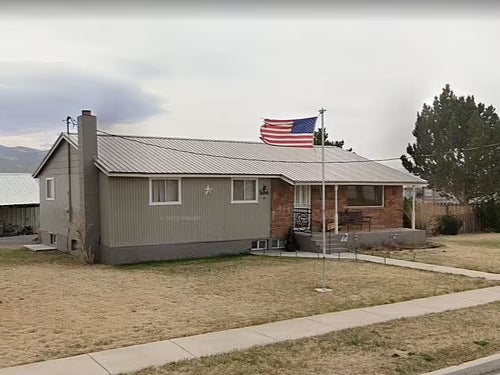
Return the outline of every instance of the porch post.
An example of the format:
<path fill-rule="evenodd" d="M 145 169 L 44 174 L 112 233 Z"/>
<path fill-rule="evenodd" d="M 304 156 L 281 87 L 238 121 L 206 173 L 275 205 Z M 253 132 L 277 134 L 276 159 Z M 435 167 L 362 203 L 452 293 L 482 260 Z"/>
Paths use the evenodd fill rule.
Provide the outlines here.
<path fill-rule="evenodd" d="M 335 185 L 335 234 L 338 234 L 338 185 Z"/>
<path fill-rule="evenodd" d="M 412 227 L 413 230 L 417 229 L 416 228 L 416 217 L 415 213 L 416 209 L 416 188 L 414 184 L 412 187 Z"/>

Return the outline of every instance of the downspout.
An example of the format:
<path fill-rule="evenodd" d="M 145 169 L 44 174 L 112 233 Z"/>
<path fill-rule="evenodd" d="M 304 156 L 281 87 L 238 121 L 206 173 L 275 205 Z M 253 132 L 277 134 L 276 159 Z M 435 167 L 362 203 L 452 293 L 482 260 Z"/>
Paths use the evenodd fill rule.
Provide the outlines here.
<path fill-rule="evenodd" d="M 72 206 L 72 197 L 71 174 L 71 146 L 68 140 L 67 158 L 68 180 L 68 215 L 67 238 L 67 250 L 71 252 L 71 247 L 70 230 L 72 222 L 73 217 Z M 70 120 L 72 123 L 72 118 L 69 116 L 67 116 L 66 122 L 67 132 L 68 137 L 69 135 L 69 128 Z"/>

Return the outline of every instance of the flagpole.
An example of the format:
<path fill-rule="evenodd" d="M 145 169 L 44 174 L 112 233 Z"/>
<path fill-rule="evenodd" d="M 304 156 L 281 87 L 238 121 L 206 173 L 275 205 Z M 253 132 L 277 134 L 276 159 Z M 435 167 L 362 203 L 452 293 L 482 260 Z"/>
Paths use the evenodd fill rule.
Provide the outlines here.
<path fill-rule="evenodd" d="M 331 291 L 327 288 L 326 281 L 326 197 L 325 174 L 325 158 L 324 154 L 325 150 L 325 141 L 324 118 L 324 113 L 327 109 L 321 108 L 319 112 L 321 116 L 321 131 L 322 161 L 321 166 L 322 164 L 322 225 L 323 259 L 323 279 L 322 292 Z"/>

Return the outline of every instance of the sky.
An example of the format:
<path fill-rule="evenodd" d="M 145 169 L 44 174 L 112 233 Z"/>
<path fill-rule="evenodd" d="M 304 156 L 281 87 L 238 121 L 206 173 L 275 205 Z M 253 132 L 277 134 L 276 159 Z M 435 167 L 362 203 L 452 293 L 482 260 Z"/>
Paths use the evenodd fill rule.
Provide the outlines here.
<path fill-rule="evenodd" d="M 0 144 L 48 149 L 66 125 L 66 116 L 77 117 L 84 108 L 96 114 L 99 128 L 109 132 L 140 135 L 259 141 L 259 129 L 263 118 L 289 119 L 315 116 L 322 107 L 326 109 L 324 123 L 330 139 L 342 140 L 358 154 L 374 159 L 400 156 L 413 139 L 412 134 L 417 112 L 449 83 L 457 95 L 474 95 L 476 100 L 495 107 L 500 106 L 500 48 L 500 6 L 491 1 L 419 2 L 376 1 L 324 2 L 314 0 L 306 2 L 263 1 L 243 2 L 213 1 L 199 2 L 111 1 L 89 1 L 71 6 L 66 2 L 33 2 L 3 0 L 0 22 Z"/>

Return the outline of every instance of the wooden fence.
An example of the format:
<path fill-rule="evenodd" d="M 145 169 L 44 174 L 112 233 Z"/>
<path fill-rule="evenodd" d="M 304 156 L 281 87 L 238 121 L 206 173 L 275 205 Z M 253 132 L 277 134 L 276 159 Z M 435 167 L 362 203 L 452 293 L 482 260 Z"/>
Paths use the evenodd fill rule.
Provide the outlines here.
<path fill-rule="evenodd" d="M 416 225 L 417 229 L 424 229 L 430 232 L 433 232 L 437 224 L 436 219 L 440 216 L 449 214 L 455 216 L 463 221 L 463 225 L 460 231 L 462 233 L 471 233 L 481 231 L 481 226 L 474 212 L 474 206 L 462 204 L 458 204 L 425 202 L 417 199 L 416 206 Z"/>

